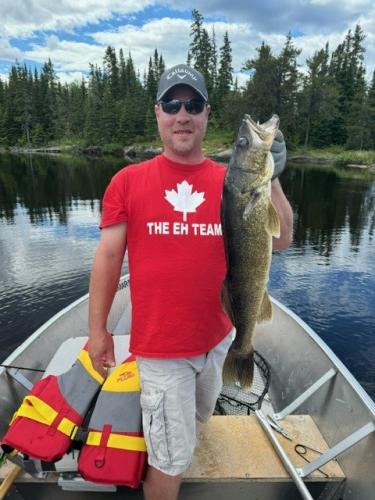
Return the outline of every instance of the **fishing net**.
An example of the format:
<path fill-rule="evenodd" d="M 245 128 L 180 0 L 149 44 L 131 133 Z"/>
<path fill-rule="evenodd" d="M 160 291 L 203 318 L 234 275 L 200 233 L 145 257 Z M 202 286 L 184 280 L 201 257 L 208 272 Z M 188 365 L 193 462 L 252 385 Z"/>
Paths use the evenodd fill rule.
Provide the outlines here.
<path fill-rule="evenodd" d="M 244 390 L 238 385 L 224 385 L 216 403 L 215 412 L 216 415 L 249 415 L 256 410 L 261 408 L 263 401 L 267 394 L 270 382 L 270 369 L 265 359 L 256 351 L 254 351 L 254 380 L 250 392 Z"/>

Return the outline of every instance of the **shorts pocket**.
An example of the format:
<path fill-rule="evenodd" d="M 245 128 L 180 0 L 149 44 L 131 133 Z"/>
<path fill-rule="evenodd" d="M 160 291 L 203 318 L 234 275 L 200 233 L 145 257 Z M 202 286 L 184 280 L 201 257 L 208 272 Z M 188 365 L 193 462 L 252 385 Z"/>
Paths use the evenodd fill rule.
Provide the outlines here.
<path fill-rule="evenodd" d="M 168 464 L 171 462 L 167 443 L 166 426 L 164 408 L 164 392 L 157 389 L 148 390 L 146 389 L 141 391 L 141 401 L 143 425 L 143 430 L 148 453 L 155 458 L 157 462 Z"/>

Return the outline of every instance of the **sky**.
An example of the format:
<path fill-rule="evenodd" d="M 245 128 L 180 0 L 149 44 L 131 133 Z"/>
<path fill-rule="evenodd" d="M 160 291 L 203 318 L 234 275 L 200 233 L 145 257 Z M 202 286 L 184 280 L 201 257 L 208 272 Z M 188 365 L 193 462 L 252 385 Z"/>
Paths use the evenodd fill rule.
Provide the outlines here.
<path fill-rule="evenodd" d="M 101 65 L 106 47 L 110 45 L 118 51 L 122 48 L 126 57 L 130 50 L 135 65 L 142 75 L 155 49 L 162 55 L 168 67 L 185 61 L 190 41 L 191 12 L 194 7 L 204 16 L 204 26 L 211 35 L 214 27 L 218 49 L 222 44 L 224 35 L 227 30 L 231 42 L 234 73 L 241 85 L 250 76 L 241 70 L 246 60 L 256 57 L 256 49 L 264 41 L 270 45 L 275 55 L 279 54 L 288 32 L 292 34 L 295 46 L 302 50 L 298 61 L 303 71 L 306 59 L 329 42 L 332 51 L 343 41 L 348 30 L 360 24 L 366 35 L 364 44 L 366 48 L 365 61 L 369 80 L 375 68 L 375 3 L 371 0 L 193 0 L 189 2 L 182 0 L 100 0 L 59 0 L 0 0 L 0 78 L 5 79 L 12 64 L 17 61 L 39 69 L 50 58 L 62 83 L 79 80 L 88 73 L 89 63 Z"/>

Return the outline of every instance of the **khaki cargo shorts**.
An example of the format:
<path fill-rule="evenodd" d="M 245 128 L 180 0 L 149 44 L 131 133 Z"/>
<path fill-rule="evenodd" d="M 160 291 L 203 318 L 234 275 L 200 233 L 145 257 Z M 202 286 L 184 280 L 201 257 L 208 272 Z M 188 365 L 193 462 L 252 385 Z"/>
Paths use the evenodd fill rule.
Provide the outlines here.
<path fill-rule="evenodd" d="M 201 422 L 206 422 L 213 413 L 216 401 L 222 386 L 222 369 L 224 361 L 234 335 L 232 330 L 216 347 L 206 354 L 188 358 L 168 359 L 136 357 L 141 381 L 141 402 L 143 417 L 143 427 L 148 453 L 148 463 L 155 468 L 171 476 L 182 474 L 189 466 L 192 460 L 196 441 L 196 419 Z"/>

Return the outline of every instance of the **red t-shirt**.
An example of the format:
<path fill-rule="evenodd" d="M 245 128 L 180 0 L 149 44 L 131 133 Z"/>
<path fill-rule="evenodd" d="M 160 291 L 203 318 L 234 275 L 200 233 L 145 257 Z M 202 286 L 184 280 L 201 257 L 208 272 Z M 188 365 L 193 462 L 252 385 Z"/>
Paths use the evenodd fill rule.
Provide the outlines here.
<path fill-rule="evenodd" d="M 221 288 L 226 272 L 225 252 L 221 230 L 220 209 L 225 167 L 207 159 L 196 165 L 177 164 L 161 155 L 148 161 L 125 167 L 114 176 L 104 195 L 101 228 L 127 221 L 127 244 L 131 282 L 132 318 L 130 351 L 134 354 L 147 357 L 173 358 L 196 356 L 209 351 L 225 337 L 232 325 L 221 305 Z"/>

